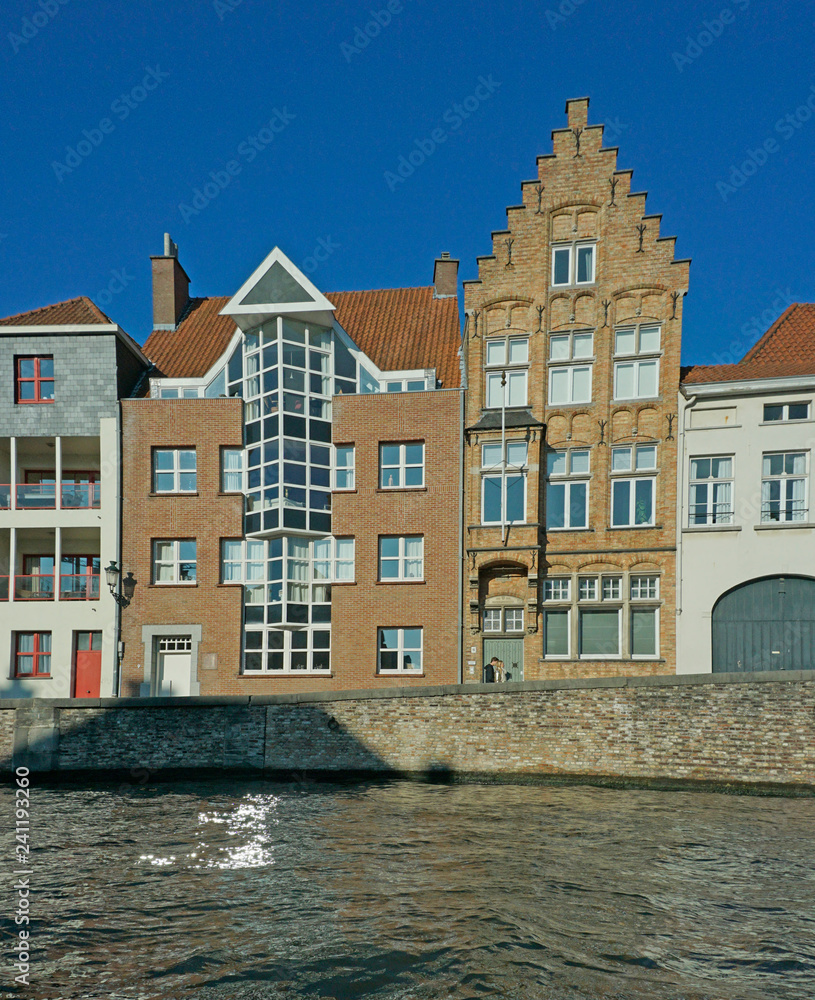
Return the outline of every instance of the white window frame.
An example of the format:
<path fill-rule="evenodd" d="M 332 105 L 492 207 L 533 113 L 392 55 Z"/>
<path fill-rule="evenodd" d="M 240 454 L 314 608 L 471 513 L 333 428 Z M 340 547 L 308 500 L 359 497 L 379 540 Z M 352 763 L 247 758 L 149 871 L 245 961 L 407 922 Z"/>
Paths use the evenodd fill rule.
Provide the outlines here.
<path fill-rule="evenodd" d="M 245 456 L 243 448 L 239 447 L 222 446 L 220 450 L 220 490 L 224 493 L 242 493 L 244 486 L 244 476 Z M 224 460 L 227 453 L 238 453 L 240 460 L 240 465 L 238 469 L 226 469 Z M 227 483 L 227 475 L 237 475 L 239 482 L 238 488 L 228 488 Z"/>
<path fill-rule="evenodd" d="M 548 363 L 555 365 L 563 364 L 569 362 L 577 362 L 583 364 L 594 361 L 594 330 L 576 330 L 565 333 L 550 333 L 548 348 Z M 574 343 L 576 338 L 589 338 L 591 342 L 591 349 L 588 354 L 575 357 L 574 350 Z M 568 351 L 566 356 L 561 358 L 553 358 L 552 353 L 552 346 L 554 342 L 561 340 L 568 340 Z"/>
<path fill-rule="evenodd" d="M 482 443 L 481 494 L 481 525 L 526 524 L 527 501 L 528 443 L 522 439 L 513 439 L 505 441 L 505 449 L 503 453 L 502 460 L 499 464 L 487 467 L 483 466 L 483 444 L 496 444 L 499 442 L 488 442 Z M 523 482 L 523 519 L 519 521 L 502 519 L 491 521 L 485 520 L 485 490 L 486 480 L 501 479 L 501 492 L 500 509 L 502 514 L 506 514 L 507 490 L 507 481 L 511 478 L 521 478 Z M 525 460 L 522 465 L 511 464 L 506 460 L 511 446 L 520 443 L 527 445 L 525 456 Z"/>
<path fill-rule="evenodd" d="M 638 476 L 618 475 L 611 479 L 611 498 L 609 513 L 610 528 L 643 528 L 656 526 L 656 476 Z M 650 482 L 651 498 L 651 516 L 649 521 L 636 522 L 636 484 L 645 481 Z M 614 518 L 614 498 L 615 488 L 618 483 L 629 483 L 629 517 L 625 523 L 615 523 Z"/>
<path fill-rule="evenodd" d="M 522 369 L 529 366 L 529 336 L 505 336 L 503 337 L 490 337 L 485 340 L 485 348 L 484 367 L 490 369 Z M 521 362 L 510 361 L 510 344 L 524 343 L 526 347 L 526 359 Z M 500 343 L 503 347 L 503 359 L 498 362 L 488 360 L 489 354 L 488 347 Z"/>
<path fill-rule="evenodd" d="M 503 612 L 504 618 L 504 633 L 511 634 L 523 633 L 525 628 L 524 621 L 524 611 L 523 607 L 506 607 Z M 520 626 L 516 626 L 510 627 L 508 621 L 510 615 L 514 618 L 520 614 Z"/>
<path fill-rule="evenodd" d="M 193 494 L 197 492 L 197 452 L 195 446 L 189 447 L 169 447 L 157 446 L 152 448 L 151 458 L 152 472 L 152 493 L 165 495 L 172 494 Z M 170 454 L 172 458 L 172 469 L 157 469 L 156 458 L 159 453 Z M 166 476 L 173 475 L 173 486 L 169 489 L 158 489 L 157 479 L 160 474 Z M 185 470 L 181 468 L 181 453 L 193 454 L 194 468 Z M 180 484 L 182 475 L 194 475 L 196 484 L 191 488 L 182 489 Z"/>
<path fill-rule="evenodd" d="M 596 241 L 575 241 L 568 243 L 553 243 L 551 249 L 551 287 L 562 288 L 573 286 L 585 286 L 594 284 L 596 280 L 597 246 Z M 579 281 L 577 275 L 577 266 L 579 249 L 591 248 L 591 276 L 589 280 Z M 555 265 L 557 251 L 569 250 L 569 280 L 565 282 L 556 282 Z"/>
<path fill-rule="evenodd" d="M 652 574 L 640 574 L 639 573 L 629 575 L 630 601 L 635 603 L 639 602 L 656 601 L 660 600 L 660 579 L 658 575 Z M 644 587 L 646 592 L 642 593 Z M 651 589 L 654 593 L 650 593 Z"/>
<path fill-rule="evenodd" d="M 615 446 L 611 448 L 611 466 L 610 473 L 612 477 L 629 475 L 633 473 L 655 473 L 658 468 L 658 447 L 656 442 L 636 445 Z M 629 463 L 623 468 L 615 468 L 615 457 L 625 452 L 629 452 Z M 640 455 L 649 451 L 654 451 L 654 463 L 650 466 L 640 462 Z"/>
<path fill-rule="evenodd" d="M 580 364 L 563 364 L 559 363 L 551 364 L 549 368 L 548 389 L 548 406 L 553 407 L 572 405 L 584 405 L 592 402 L 593 380 L 593 364 L 581 362 Z M 562 373 L 567 372 L 568 378 L 568 391 L 566 400 L 554 400 L 553 395 L 553 384 L 556 373 Z M 575 398 L 575 374 L 579 371 L 588 371 L 588 390 L 586 398 Z"/>
<path fill-rule="evenodd" d="M 170 539 L 164 538 L 152 539 L 151 549 L 152 584 L 158 586 L 195 586 L 197 582 L 197 538 Z M 196 546 L 195 559 L 180 559 L 180 544 L 192 542 Z M 171 544 L 173 548 L 172 560 L 158 560 L 157 546 L 161 544 Z M 181 580 L 181 564 L 188 565 L 192 564 L 195 574 L 194 579 Z M 159 580 L 158 568 L 161 566 L 168 566 L 172 567 L 173 578 L 169 580 Z"/>
<path fill-rule="evenodd" d="M 688 502 L 688 528 L 719 525 L 733 525 L 734 519 L 735 455 L 710 455 L 690 456 L 689 463 Z M 711 473 L 713 461 L 725 459 L 730 460 L 730 475 L 726 477 L 714 477 L 694 478 L 694 463 L 705 461 L 711 462 Z M 726 507 L 723 501 L 714 501 L 715 487 L 729 485 L 729 500 Z M 705 487 L 705 499 L 703 504 L 693 501 L 694 494 L 698 495 L 699 487 Z M 703 507 L 704 521 L 698 521 L 700 507 Z"/>
<path fill-rule="evenodd" d="M 629 608 L 629 622 L 628 629 L 629 655 L 631 660 L 642 661 L 659 659 L 660 655 L 660 606 L 656 604 L 648 604 L 643 601 L 633 603 Z M 633 612 L 646 613 L 654 613 L 654 652 L 646 654 L 640 653 L 636 655 L 633 651 L 633 636 L 634 616 Z"/>
<path fill-rule="evenodd" d="M 294 649 L 292 644 L 294 632 L 276 625 L 269 625 L 246 629 L 244 639 L 244 645 L 241 674 L 248 676 L 264 676 L 268 677 L 283 676 L 325 676 L 331 674 L 332 638 L 331 628 L 328 623 L 322 624 L 315 624 L 306 628 L 297 630 L 297 635 L 307 635 L 307 644 L 305 648 Z M 307 664 L 306 669 L 291 669 L 292 653 L 305 653 Z M 268 666 L 270 653 L 283 653 L 283 669 L 273 669 Z M 329 653 L 329 667 L 314 667 L 314 652 Z M 318 632 L 328 632 L 329 640 L 328 648 L 314 646 L 314 634 Z M 283 649 L 270 648 L 269 633 L 283 634 Z M 247 657 L 254 654 L 260 655 L 262 665 L 260 669 L 251 669 L 246 666 Z M 261 644 L 259 648 L 247 648 L 246 643 L 249 636 L 261 634 Z"/>
<path fill-rule="evenodd" d="M 643 359 L 638 359 L 633 357 L 629 360 L 614 362 L 614 400 L 645 399 L 655 399 L 660 397 L 660 357 L 655 357 Z M 640 371 L 643 366 L 655 366 L 655 392 L 646 394 L 640 387 Z M 634 371 L 634 386 L 632 395 L 621 395 L 619 388 L 619 372 L 626 367 L 632 367 Z"/>
<path fill-rule="evenodd" d="M 543 599 L 545 603 L 571 603 L 571 577 L 548 577 L 544 579 L 544 594 Z M 555 597 L 555 590 L 562 591 L 565 583 L 565 596 L 560 593 Z"/>
<path fill-rule="evenodd" d="M 501 633 L 502 629 L 503 617 L 501 608 L 485 608 L 482 612 L 482 632 L 490 634 Z M 492 627 L 492 624 L 495 620 L 495 616 L 497 616 L 497 627 Z"/>
<path fill-rule="evenodd" d="M 573 449 L 553 449 L 547 452 L 546 527 L 546 531 L 587 530 L 589 525 L 591 452 L 589 448 L 575 448 Z M 565 523 L 561 526 L 549 526 L 549 487 L 564 486 L 564 519 Z M 578 525 L 572 524 L 571 512 L 572 514 L 571 494 L 574 487 L 581 485 L 585 487 L 585 523 Z M 586 471 L 573 472 L 573 454 L 588 455 L 588 467 Z M 550 455 L 565 455 L 565 472 L 550 471 Z"/>
<path fill-rule="evenodd" d="M 609 607 L 601 602 L 593 607 L 582 606 L 578 608 L 578 655 L 580 660 L 620 659 L 622 655 L 622 605 L 614 607 L 617 602 L 607 602 L 613 606 Z M 616 612 L 617 618 L 617 651 L 613 653 L 583 653 L 582 630 L 584 615 L 597 612 Z"/>
<path fill-rule="evenodd" d="M 313 539 L 311 546 L 311 583 L 318 586 L 348 583 L 355 583 L 355 536 L 329 536 L 321 539 Z M 318 575 L 318 565 L 328 569 L 327 576 Z"/>
<path fill-rule="evenodd" d="M 380 535 L 378 539 L 378 582 L 385 584 L 389 583 L 410 582 L 424 582 L 424 535 Z M 397 540 L 398 553 L 396 557 L 384 557 L 382 553 L 382 543 L 386 540 Z M 420 554 L 418 558 L 407 558 L 407 541 L 420 541 Z M 396 562 L 397 576 L 383 576 L 383 561 L 390 563 Z M 419 561 L 419 575 L 408 574 L 408 564 Z"/>
<path fill-rule="evenodd" d="M 636 358 L 642 356 L 646 358 L 656 358 L 662 353 L 662 325 L 658 323 L 646 323 L 631 325 L 624 324 L 614 328 L 614 358 Z M 655 329 L 659 332 L 659 347 L 643 350 L 641 346 L 641 333 L 645 330 L 651 331 Z M 617 351 L 617 338 L 620 333 L 634 333 L 634 351 Z"/>
<path fill-rule="evenodd" d="M 810 419 L 811 411 L 811 401 L 807 400 L 803 401 L 790 401 L 783 403 L 767 403 L 763 404 L 762 423 L 774 424 L 784 422 L 791 422 L 796 423 L 806 421 Z M 806 415 L 803 417 L 798 417 L 790 418 L 789 411 L 791 406 L 806 406 Z M 766 412 L 769 407 L 780 407 L 782 411 L 781 417 L 775 419 L 768 419 Z"/>
<path fill-rule="evenodd" d="M 506 372 L 489 370 L 486 376 L 485 383 L 485 409 L 502 409 L 502 403 L 494 400 L 492 386 L 496 386 L 495 395 L 501 396 L 500 391 L 501 387 L 500 382 L 503 377 L 507 378 L 503 390 L 504 408 L 510 409 L 528 406 L 528 368 L 522 368 L 518 369 L 510 368 Z M 523 403 L 510 402 L 511 393 L 514 385 L 521 384 L 523 389 Z"/>
<path fill-rule="evenodd" d="M 386 675 L 420 675 L 424 673 L 423 628 L 414 626 L 379 626 L 377 630 L 377 674 Z M 398 668 L 382 668 L 381 663 L 381 636 L 384 631 L 397 631 L 398 635 L 397 656 Z M 418 648 L 405 646 L 404 635 L 405 631 L 418 631 L 420 635 L 420 644 Z M 406 652 L 419 652 L 419 668 L 408 668 L 404 666 L 404 657 Z"/>
<path fill-rule="evenodd" d="M 355 444 L 340 444 L 333 446 L 333 489 L 336 491 L 355 491 Z M 341 466 L 339 463 L 339 453 L 341 450 L 348 453 L 349 463 Z M 345 477 L 345 485 L 339 485 L 340 476 L 342 473 Z"/>
<path fill-rule="evenodd" d="M 571 633 L 572 617 L 572 604 L 554 604 L 550 607 L 543 608 L 543 658 L 549 660 L 562 660 L 571 659 L 572 655 L 572 637 Z M 561 614 L 565 614 L 566 620 L 566 627 L 567 649 L 565 653 L 550 653 L 546 652 L 546 647 L 548 639 L 548 628 L 549 622 L 548 617 L 549 613 Z"/>
<path fill-rule="evenodd" d="M 384 490 L 400 490 L 423 489 L 425 485 L 425 441 L 414 440 L 416 441 L 380 441 L 379 446 L 379 459 L 378 488 Z M 399 467 L 390 465 L 383 466 L 382 451 L 383 447 L 399 447 Z M 406 462 L 406 446 L 417 446 L 421 446 L 422 452 L 422 459 L 420 464 Z M 399 473 L 400 485 L 386 485 L 382 482 L 385 468 L 398 468 Z M 407 468 L 421 468 L 421 483 L 408 485 L 405 484 Z"/>
<path fill-rule="evenodd" d="M 761 524 L 784 523 L 805 523 L 808 519 L 809 476 L 810 472 L 809 460 L 811 454 L 806 450 L 791 450 L 787 451 L 770 451 L 762 453 Z M 764 474 L 765 459 L 782 454 L 785 458 L 801 455 L 804 459 L 804 473 L 783 473 L 779 475 Z M 803 491 L 802 506 L 796 510 L 789 510 L 790 505 L 797 502 L 792 496 L 790 486 L 796 482 L 803 482 Z M 780 481 L 782 495 L 778 501 L 765 500 L 765 485 Z M 766 505 L 778 502 L 779 506 L 779 518 L 772 518 Z M 789 515 L 799 513 L 800 517 Z"/>

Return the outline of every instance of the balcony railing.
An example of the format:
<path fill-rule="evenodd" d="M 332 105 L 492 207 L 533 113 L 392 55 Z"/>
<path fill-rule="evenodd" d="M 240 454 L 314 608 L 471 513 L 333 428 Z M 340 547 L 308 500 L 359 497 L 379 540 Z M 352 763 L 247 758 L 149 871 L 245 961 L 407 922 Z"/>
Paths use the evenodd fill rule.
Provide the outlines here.
<path fill-rule="evenodd" d="M 57 487 L 55 483 L 48 484 L 0 484 L 0 510 L 8 510 L 11 506 L 12 490 L 15 494 L 16 508 L 21 510 L 34 509 L 56 509 Z M 62 509 L 98 509 L 100 505 L 100 483 L 85 483 L 63 482 L 60 489 L 60 501 Z"/>
<path fill-rule="evenodd" d="M 85 574 L 68 575 L 62 574 L 60 578 L 60 600 L 99 600 L 99 586 L 100 576 Z"/>
<path fill-rule="evenodd" d="M 54 590 L 55 576 L 43 574 L 29 574 L 12 577 L 0 575 L 0 602 L 9 601 L 10 581 L 13 580 L 14 601 L 53 601 L 55 597 Z M 100 595 L 100 574 L 62 574 L 59 578 L 59 600 L 98 600 Z"/>

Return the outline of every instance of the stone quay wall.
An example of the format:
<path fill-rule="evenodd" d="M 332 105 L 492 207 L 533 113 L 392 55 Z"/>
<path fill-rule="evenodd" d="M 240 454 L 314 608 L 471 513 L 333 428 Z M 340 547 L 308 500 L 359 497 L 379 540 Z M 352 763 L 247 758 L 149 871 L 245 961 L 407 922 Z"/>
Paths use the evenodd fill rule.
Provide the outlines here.
<path fill-rule="evenodd" d="M 35 773 L 86 779 L 185 777 L 221 772 L 294 777 L 398 774 L 425 777 L 515 781 L 562 780 L 670 786 L 689 782 L 750 787 L 759 791 L 815 791 L 815 677 L 811 671 L 777 673 L 549 680 L 507 684 L 218 698 L 0 702 L 0 757 L 3 779 L 11 780 L 13 767 L 25 766 Z"/>

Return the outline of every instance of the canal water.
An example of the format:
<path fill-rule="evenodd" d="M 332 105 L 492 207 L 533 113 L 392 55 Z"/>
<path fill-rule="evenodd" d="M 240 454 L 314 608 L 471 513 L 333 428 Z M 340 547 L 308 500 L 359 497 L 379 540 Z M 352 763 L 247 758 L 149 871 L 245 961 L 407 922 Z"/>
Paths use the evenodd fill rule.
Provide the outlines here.
<path fill-rule="evenodd" d="M 81 788 L 39 788 L 34 780 L 31 798 L 32 984 L 14 984 L 9 959 L 14 927 L 12 892 L 5 894 L 2 998 L 117 1000 L 253 1000 L 285 998 L 509 998 L 513 1000 L 802 1000 L 815 995 L 815 799 L 734 797 L 721 794 L 567 787 L 426 784 L 387 782 L 347 785 L 229 781 Z M 0 789 L 0 852 L 14 870 L 13 789 Z"/>

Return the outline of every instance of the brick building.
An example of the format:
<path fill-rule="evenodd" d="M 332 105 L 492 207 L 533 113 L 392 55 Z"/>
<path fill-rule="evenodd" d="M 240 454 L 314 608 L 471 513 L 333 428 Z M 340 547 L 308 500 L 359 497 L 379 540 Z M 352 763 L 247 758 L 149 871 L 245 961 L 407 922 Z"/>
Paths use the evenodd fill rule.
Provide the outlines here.
<path fill-rule="evenodd" d="M 126 690 L 132 694 L 239 694 L 454 682 L 458 677 L 460 472 L 460 339 L 456 291 L 457 261 L 438 259 L 433 286 L 324 295 L 276 248 L 232 297 L 190 298 L 188 277 L 168 236 L 164 254 L 153 258 L 154 329 L 144 348 L 152 363 L 148 396 L 123 405 L 125 563 L 143 583 L 124 617 Z"/>
<path fill-rule="evenodd" d="M 588 99 L 567 102 L 568 127 L 553 132 L 554 153 L 538 158 L 538 179 L 522 184 L 523 204 L 507 209 L 507 229 L 493 233 L 493 253 L 478 259 L 479 279 L 465 282 L 464 356 L 467 386 L 464 527 L 468 574 L 465 584 L 464 680 L 480 680 L 481 664 L 497 654 L 511 679 L 675 672 L 676 414 L 679 383 L 682 303 L 688 287 L 689 261 L 674 259 L 674 237 L 660 237 L 660 216 L 645 215 L 645 194 L 630 191 L 631 170 L 617 170 L 617 149 L 602 149 L 602 126 L 588 126 Z"/>
<path fill-rule="evenodd" d="M 137 344 L 88 299 L 81 297 L 0 320 L 0 697 L 53 698 L 115 696 L 119 690 L 118 606 L 106 583 L 103 570 L 120 559 L 119 477 L 120 473 L 119 398 L 129 395 L 149 365 Z"/>

